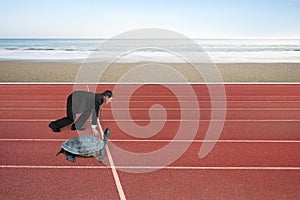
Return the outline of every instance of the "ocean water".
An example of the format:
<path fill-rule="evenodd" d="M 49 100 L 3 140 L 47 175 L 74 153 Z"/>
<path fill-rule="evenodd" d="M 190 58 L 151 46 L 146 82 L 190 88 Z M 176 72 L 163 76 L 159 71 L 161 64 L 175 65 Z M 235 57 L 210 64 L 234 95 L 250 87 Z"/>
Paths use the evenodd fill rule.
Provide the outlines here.
<path fill-rule="evenodd" d="M 205 59 L 215 63 L 227 63 L 250 62 L 256 63 L 267 62 L 275 62 L 300 63 L 300 39 L 195 39 L 191 41 L 177 40 L 129 40 L 81 39 L 0 39 L 0 60 L 12 60 L 55 61 L 63 60 L 64 61 L 83 61 L 95 56 L 98 60 L 120 62 L 141 62 L 146 61 L 169 62 L 185 62 L 188 60 L 193 62 L 200 61 L 199 56 L 204 55 Z"/>

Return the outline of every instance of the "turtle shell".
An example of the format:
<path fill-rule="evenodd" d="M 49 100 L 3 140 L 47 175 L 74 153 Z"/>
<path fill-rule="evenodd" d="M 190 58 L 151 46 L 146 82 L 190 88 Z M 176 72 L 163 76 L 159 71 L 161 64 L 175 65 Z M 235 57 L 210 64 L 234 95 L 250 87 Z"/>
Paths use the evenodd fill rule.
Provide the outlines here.
<path fill-rule="evenodd" d="M 89 136 L 83 135 L 85 136 L 79 136 L 77 137 L 66 141 L 61 145 L 64 150 L 71 153 L 75 155 L 86 156 L 84 157 L 93 156 L 98 156 L 100 152 L 100 151 L 104 146 L 104 142 L 98 138 L 93 136 Z"/>

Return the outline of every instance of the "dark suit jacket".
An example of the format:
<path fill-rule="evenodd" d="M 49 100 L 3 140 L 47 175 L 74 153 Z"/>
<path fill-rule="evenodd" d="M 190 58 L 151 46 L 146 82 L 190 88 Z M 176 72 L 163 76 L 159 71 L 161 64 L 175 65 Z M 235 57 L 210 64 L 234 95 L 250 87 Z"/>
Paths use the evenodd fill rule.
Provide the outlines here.
<path fill-rule="evenodd" d="M 99 112 L 100 107 L 103 103 L 104 102 L 104 98 L 102 94 L 95 93 L 91 92 L 83 91 L 75 91 L 71 94 L 72 96 L 72 110 L 75 115 L 75 113 L 92 112 L 92 124 L 95 125 L 97 124 L 97 120 Z"/>

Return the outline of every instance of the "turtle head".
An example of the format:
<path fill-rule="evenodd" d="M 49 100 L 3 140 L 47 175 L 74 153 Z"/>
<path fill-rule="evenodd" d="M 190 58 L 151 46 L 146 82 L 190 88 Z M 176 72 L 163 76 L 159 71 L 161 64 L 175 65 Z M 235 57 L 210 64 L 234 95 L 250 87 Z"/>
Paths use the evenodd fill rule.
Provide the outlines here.
<path fill-rule="evenodd" d="M 108 128 L 106 128 L 104 132 L 104 139 L 105 145 L 108 141 L 108 139 L 110 135 L 110 129 Z"/>

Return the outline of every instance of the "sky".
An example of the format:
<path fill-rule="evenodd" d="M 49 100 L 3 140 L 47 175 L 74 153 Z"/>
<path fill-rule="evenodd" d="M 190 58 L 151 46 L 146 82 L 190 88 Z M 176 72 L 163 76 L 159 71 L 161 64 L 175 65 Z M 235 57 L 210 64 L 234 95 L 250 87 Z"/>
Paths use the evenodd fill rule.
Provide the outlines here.
<path fill-rule="evenodd" d="M 300 0 L 0 0 L 1 5 L 0 20 L 0 38 L 109 38 L 127 31 L 143 28 L 157 28 L 171 30 L 182 34 L 191 38 L 300 38 Z"/>

